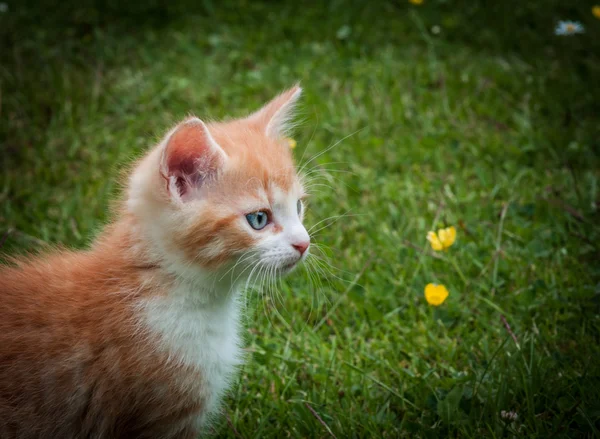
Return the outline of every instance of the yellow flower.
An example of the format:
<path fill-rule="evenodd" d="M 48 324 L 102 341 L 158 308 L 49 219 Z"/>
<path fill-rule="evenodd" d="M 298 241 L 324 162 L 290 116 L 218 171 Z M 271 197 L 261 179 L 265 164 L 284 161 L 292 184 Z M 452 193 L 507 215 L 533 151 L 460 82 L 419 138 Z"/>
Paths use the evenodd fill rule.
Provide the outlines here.
<path fill-rule="evenodd" d="M 451 246 L 452 246 L 455 241 L 456 237 L 456 230 L 454 226 L 443 229 L 439 229 L 437 234 L 432 231 L 428 232 L 427 239 L 430 243 L 433 250 L 438 251 L 445 250 Z"/>
<path fill-rule="evenodd" d="M 437 306 L 441 305 L 445 301 L 449 294 L 449 293 L 444 285 L 440 285 L 429 283 L 425 288 L 424 294 L 427 301 L 430 305 Z"/>
<path fill-rule="evenodd" d="M 596 5 L 592 7 L 592 13 L 596 18 L 600 19 L 600 5 Z"/>
<path fill-rule="evenodd" d="M 409 2 L 415 5 L 420 5 L 422 4 L 424 0 L 409 0 Z"/>
<path fill-rule="evenodd" d="M 290 148 L 293 149 L 297 146 L 297 142 L 292 138 L 287 138 L 287 141 Z"/>

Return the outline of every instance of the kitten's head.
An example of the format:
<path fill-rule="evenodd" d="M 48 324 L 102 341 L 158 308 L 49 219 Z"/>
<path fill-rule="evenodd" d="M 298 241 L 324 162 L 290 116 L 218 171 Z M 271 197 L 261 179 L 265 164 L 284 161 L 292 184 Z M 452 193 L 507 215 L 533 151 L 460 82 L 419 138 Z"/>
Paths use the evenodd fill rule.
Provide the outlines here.
<path fill-rule="evenodd" d="M 301 180 L 297 174 L 285 133 L 294 105 L 301 93 L 301 88 L 297 86 L 278 96 L 255 113 L 243 119 L 208 124 L 195 117 L 188 118 L 172 129 L 155 149 L 139 163 L 130 180 L 127 207 L 137 218 L 157 257 L 171 264 L 172 268 L 189 272 L 197 269 L 215 271 L 227 270 L 237 263 L 236 270 L 249 274 L 255 266 L 273 274 L 283 274 L 291 270 L 307 255 L 310 239 L 302 222 L 304 210 L 302 200 L 305 194 Z"/>

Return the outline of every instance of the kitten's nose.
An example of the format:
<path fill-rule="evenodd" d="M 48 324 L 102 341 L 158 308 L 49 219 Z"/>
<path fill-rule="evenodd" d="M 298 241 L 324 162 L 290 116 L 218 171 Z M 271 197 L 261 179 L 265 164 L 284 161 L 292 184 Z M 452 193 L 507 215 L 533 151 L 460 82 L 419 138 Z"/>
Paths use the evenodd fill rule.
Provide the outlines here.
<path fill-rule="evenodd" d="M 299 251 L 302 256 L 304 253 L 308 248 L 310 244 L 310 241 L 303 241 L 292 244 L 292 245 L 295 249 Z"/>

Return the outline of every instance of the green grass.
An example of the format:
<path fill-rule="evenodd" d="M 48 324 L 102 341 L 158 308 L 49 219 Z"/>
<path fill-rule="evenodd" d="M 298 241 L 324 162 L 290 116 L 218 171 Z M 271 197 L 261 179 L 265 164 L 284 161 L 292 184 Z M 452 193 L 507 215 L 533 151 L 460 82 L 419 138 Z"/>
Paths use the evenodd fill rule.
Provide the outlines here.
<path fill-rule="evenodd" d="M 202 2 L 162 8 L 155 1 L 138 8 L 109 1 L 100 10 L 89 2 L 43 9 L 40 2 L 9 2 L 9 10 L 0 16 L 0 148 L 0 233 L 6 237 L 3 250 L 12 253 L 41 248 L 48 242 L 84 248 L 107 220 L 109 200 L 118 193 L 116 179 L 126 164 L 159 137 L 167 126 L 191 112 L 206 118 L 243 115 L 299 79 L 305 88 L 296 154 L 306 160 L 340 143 L 311 162 L 320 184 L 309 203 L 308 226 L 329 217 L 315 238 L 329 262 L 311 277 L 301 272 L 284 281 L 280 301 L 255 297 L 247 315 L 248 361 L 232 391 L 215 432 L 220 437 L 591 437 L 600 435 L 600 326 L 599 207 L 600 21 L 592 18 L 588 5 L 554 1 L 484 7 L 485 2 L 433 1 L 417 7 L 401 1 L 372 4 L 330 2 L 325 7 L 294 2 Z M 455 224 L 458 240 L 446 253 L 432 253 L 425 238 L 428 231 Z M 551 33 L 557 19 L 581 19 L 587 27 L 584 35 L 560 38 Z M 422 293 L 429 282 L 444 283 L 451 295 L 438 309 L 428 306 Z M 501 411 L 516 411 L 517 421 L 503 420 Z M 435 24 L 442 28 L 437 36 L 430 31 Z"/>

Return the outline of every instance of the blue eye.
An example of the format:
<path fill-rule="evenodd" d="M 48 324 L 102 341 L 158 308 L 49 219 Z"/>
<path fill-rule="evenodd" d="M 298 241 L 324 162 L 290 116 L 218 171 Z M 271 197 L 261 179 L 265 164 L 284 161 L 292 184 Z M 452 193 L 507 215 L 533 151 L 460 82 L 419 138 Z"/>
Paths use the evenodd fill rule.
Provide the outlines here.
<path fill-rule="evenodd" d="M 297 203 L 297 212 L 300 217 L 302 211 L 303 205 L 303 204 L 301 200 L 298 200 Z"/>
<path fill-rule="evenodd" d="M 267 212 L 263 211 L 258 211 L 246 215 L 246 218 L 251 227 L 257 230 L 261 230 L 267 225 L 268 221 L 268 216 Z"/>

